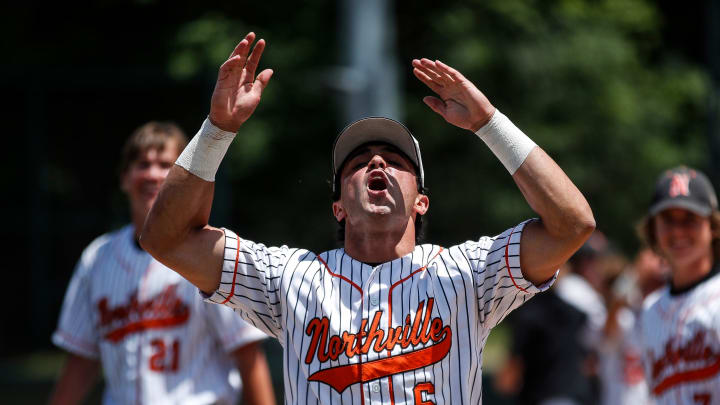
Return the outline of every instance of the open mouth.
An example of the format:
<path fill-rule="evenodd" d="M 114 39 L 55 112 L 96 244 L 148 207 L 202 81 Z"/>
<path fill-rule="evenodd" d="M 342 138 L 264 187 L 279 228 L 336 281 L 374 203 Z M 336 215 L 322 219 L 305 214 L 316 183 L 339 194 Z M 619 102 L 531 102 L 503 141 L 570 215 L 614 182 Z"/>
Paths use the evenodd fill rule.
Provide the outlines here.
<path fill-rule="evenodd" d="M 385 175 L 381 171 L 377 171 L 371 174 L 368 180 L 368 184 L 367 186 L 370 191 L 377 192 L 385 191 L 388 187 L 388 181 Z"/>
<path fill-rule="evenodd" d="M 369 190 L 377 191 L 387 190 L 387 185 L 384 179 L 380 178 L 377 178 L 369 180 L 368 185 Z"/>

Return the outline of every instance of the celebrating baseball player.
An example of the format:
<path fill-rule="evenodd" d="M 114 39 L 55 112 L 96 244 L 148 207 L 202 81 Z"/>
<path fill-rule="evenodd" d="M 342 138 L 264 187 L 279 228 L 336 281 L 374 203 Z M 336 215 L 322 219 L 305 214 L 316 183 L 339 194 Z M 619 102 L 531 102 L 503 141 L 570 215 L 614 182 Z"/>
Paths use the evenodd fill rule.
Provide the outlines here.
<path fill-rule="evenodd" d="M 365 118 L 349 125 L 337 136 L 332 152 L 335 199 L 331 212 L 344 229 L 344 248 L 319 253 L 288 247 L 270 247 L 241 238 L 232 231 L 208 226 L 215 172 L 238 129 L 243 142 L 242 126 L 255 109 L 273 73 L 269 68 L 255 75 L 265 43 L 261 38 L 250 52 L 255 36 L 252 32 L 240 43 L 221 67 L 212 99 L 209 117 L 173 166 L 145 225 L 140 243 L 156 258 L 188 279 L 207 295 L 209 301 L 234 307 L 242 317 L 279 340 L 284 348 L 284 377 L 286 404 L 476 404 L 482 401 L 481 364 L 483 347 L 490 331 L 513 309 L 550 285 L 558 268 L 587 239 L 595 225 L 590 208 L 580 192 L 553 161 L 489 102 L 468 79 L 442 62 L 423 59 L 412 61 L 414 75 L 438 95 L 423 99 L 428 106 L 452 124 L 476 133 L 502 161 L 540 219 L 523 222 L 494 237 L 485 237 L 447 248 L 430 244 L 416 245 L 416 223 L 429 209 L 429 198 L 424 193 L 423 165 L 418 142 L 404 125 L 387 118 Z"/>
<path fill-rule="evenodd" d="M 193 285 L 152 258 L 138 244 L 139 231 L 171 166 L 188 140 L 176 125 L 168 123 L 150 122 L 139 128 L 126 142 L 121 167 L 121 185 L 130 202 L 132 224 L 96 239 L 84 251 L 68 288 L 53 342 L 70 353 L 51 399 L 50 404 L 79 404 L 94 383 L 101 363 L 105 378 L 103 404 L 235 404 L 240 395 L 240 376 L 244 383 L 243 404 L 275 405 L 268 366 L 260 342 L 266 335 L 243 321 L 231 309 L 204 302 Z"/>
<path fill-rule="evenodd" d="M 699 171 L 688 167 L 677 167 L 664 172 L 658 179 L 648 215 L 642 227 L 645 240 L 668 262 L 671 269 L 671 280 L 668 286 L 647 298 L 641 319 L 646 381 L 657 404 L 692 405 L 720 404 L 720 276 L 718 272 L 718 260 L 720 256 L 720 215 L 716 193 L 707 177 Z"/>

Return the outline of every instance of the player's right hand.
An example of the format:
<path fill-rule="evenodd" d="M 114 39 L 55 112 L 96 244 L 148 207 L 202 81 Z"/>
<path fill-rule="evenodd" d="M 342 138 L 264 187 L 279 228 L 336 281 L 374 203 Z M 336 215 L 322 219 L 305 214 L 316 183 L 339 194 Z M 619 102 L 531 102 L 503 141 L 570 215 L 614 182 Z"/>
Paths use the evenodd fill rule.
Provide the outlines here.
<path fill-rule="evenodd" d="M 212 97 L 209 118 L 214 125 L 225 131 L 236 132 L 240 127 L 252 114 L 259 103 L 262 92 L 273 74 L 272 69 L 265 69 L 255 77 L 255 72 L 266 43 L 262 38 L 256 43 L 248 58 L 248 53 L 256 35 L 251 31 L 236 47 L 228 59 L 219 69 L 218 77 Z"/>

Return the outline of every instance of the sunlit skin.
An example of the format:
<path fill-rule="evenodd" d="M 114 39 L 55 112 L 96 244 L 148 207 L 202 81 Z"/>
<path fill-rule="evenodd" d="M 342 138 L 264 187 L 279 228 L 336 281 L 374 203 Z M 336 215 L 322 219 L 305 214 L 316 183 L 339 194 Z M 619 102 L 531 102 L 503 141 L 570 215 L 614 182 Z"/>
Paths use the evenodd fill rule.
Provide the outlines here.
<path fill-rule="evenodd" d="M 121 188 L 128 198 L 131 211 L 131 217 L 137 237 L 164 181 L 180 152 L 176 144 L 168 140 L 162 149 L 151 148 L 141 152 L 135 160 L 131 163 L 121 179 Z"/>
<path fill-rule="evenodd" d="M 675 288 L 684 288 L 699 280 L 711 271 L 713 264 L 713 257 L 712 242 L 713 236 L 710 219 L 681 208 L 672 208 L 660 212 L 654 219 L 657 245 L 660 252 L 670 265 L 672 270 L 672 283 Z"/>
<path fill-rule="evenodd" d="M 428 197 L 418 192 L 416 175 L 412 162 L 390 145 L 378 144 L 361 147 L 349 156 L 340 174 L 341 182 L 341 195 L 339 200 L 332 205 L 333 213 L 337 221 L 346 220 L 345 235 L 345 250 L 353 257 L 361 261 L 376 262 L 388 261 L 412 252 L 415 245 L 415 216 L 426 214 L 429 204 Z"/>

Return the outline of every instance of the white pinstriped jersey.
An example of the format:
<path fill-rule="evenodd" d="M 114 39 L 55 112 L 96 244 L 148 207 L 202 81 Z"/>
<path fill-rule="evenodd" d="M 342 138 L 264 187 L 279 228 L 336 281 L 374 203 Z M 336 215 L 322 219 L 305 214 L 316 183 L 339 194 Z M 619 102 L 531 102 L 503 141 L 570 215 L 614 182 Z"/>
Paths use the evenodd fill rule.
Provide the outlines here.
<path fill-rule="evenodd" d="M 129 225 L 115 232 L 99 237 L 85 249 L 77 266 L 65 296 L 58 327 L 52 338 L 55 344 L 72 353 L 101 361 L 106 381 L 103 404 L 231 404 L 237 402 L 240 386 L 240 377 L 228 352 L 251 342 L 266 338 L 265 334 L 244 322 L 229 309 L 203 302 L 195 287 L 173 271 L 162 265 L 137 246 L 134 240 L 134 228 Z"/>
<path fill-rule="evenodd" d="M 720 274 L 716 274 L 686 292 L 672 295 L 668 287 L 661 291 L 651 305 L 647 305 L 642 315 L 642 325 L 645 373 L 649 388 L 658 405 L 666 404 L 681 405 L 704 405 L 720 403 Z"/>
<path fill-rule="evenodd" d="M 373 267 L 353 259 L 341 248 L 316 255 L 306 250 L 283 247 L 268 247 L 238 238 L 232 231 L 225 230 L 225 260 L 220 288 L 208 300 L 235 308 L 248 321 L 278 339 L 284 347 L 284 376 L 286 404 L 293 404 L 479 404 L 482 398 L 481 377 L 482 350 L 490 330 L 512 310 L 552 282 L 547 283 L 539 289 L 523 278 L 519 261 L 519 245 L 524 223 L 493 238 L 486 237 L 448 248 L 427 244 L 419 245 L 408 255 Z"/>

